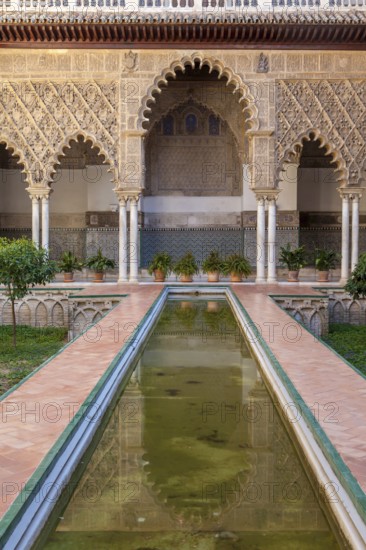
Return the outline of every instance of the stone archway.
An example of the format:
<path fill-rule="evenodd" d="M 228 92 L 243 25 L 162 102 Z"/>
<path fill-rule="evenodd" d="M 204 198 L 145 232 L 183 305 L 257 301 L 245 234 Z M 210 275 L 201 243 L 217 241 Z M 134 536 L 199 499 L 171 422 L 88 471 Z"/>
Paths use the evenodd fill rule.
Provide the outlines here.
<path fill-rule="evenodd" d="M 359 228 L 359 205 L 362 189 L 351 183 L 349 176 L 349 169 L 341 152 L 329 138 L 317 128 L 311 128 L 301 133 L 284 152 L 277 167 L 277 182 L 284 187 L 299 184 L 300 168 L 304 171 L 303 154 L 306 149 L 310 150 L 310 144 L 317 144 L 319 153 L 323 151 L 318 160 L 329 158 L 327 170 L 328 176 L 321 172 L 323 164 L 308 164 L 308 168 L 313 168 L 318 175 L 309 176 L 309 191 L 301 190 L 302 197 L 306 199 L 300 206 L 296 197 L 296 209 L 299 214 L 300 243 L 311 249 L 318 248 L 333 249 L 337 252 L 341 252 L 341 281 L 345 282 L 349 274 L 350 248 L 350 202 L 352 206 L 352 261 L 350 265 L 354 266 L 358 256 Z M 340 215 L 337 198 L 335 192 L 336 188 L 341 196 L 342 204 L 342 214 Z M 325 193 L 329 183 L 337 184 L 337 187 L 331 187 L 334 193 Z M 342 229 L 342 246 L 339 240 L 339 225 Z M 310 194 L 313 187 L 312 200 L 306 197 L 306 192 Z M 310 202 L 315 203 L 316 211 L 310 208 Z M 314 200 L 314 195 L 318 191 L 320 200 Z M 306 184 L 306 178 L 301 178 L 302 185 Z M 317 184 L 313 180 L 316 176 Z"/>
<path fill-rule="evenodd" d="M 197 63 L 200 69 L 205 66 L 209 68 L 209 72 L 218 71 L 218 79 L 226 78 L 228 87 L 230 85 L 234 86 L 234 94 L 238 94 L 239 98 L 239 103 L 243 103 L 243 112 L 247 117 L 248 127 L 252 130 L 258 130 L 259 126 L 258 109 L 255 103 L 255 99 L 251 93 L 248 85 L 243 82 L 240 76 L 235 73 L 232 69 L 228 67 L 221 61 L 212 57 L 208 57 L 198 51 L 190 56 L 186 56 L 179 60 L 172 62 L 170 66 L 162 70 L 160 74 L 155 77 L 153 83 L 149 86 L 145 95 L 142 100 L 138 114 L 137 125 L 138 130 L 144 130 L 144 126 L 149 120 L 147 115 L 151 112 L 150 104 L 156 101 L 155 96 L 161 93 L 163 87 L 168 85 L 168 77 L 175 79 L 178 71 L 185 73 L 187 67 L 193 68 Z"/>
<path fill-rule="evenodd" d="M 60 163 L 60 158 L 65 155 L 64 150 L 70 149 L 72 141 L 77 141 L 79 137 L 82 137 L 85 142 L 91 142 L 91 146 L 99 151 L 98 155 L 101 155 L 105 158 L 104 163 L 109 165 L 108 172 L 111 172 L 111 179 L 116 185 L 118 184 L 117 169 L 113 160 L 107 148 L 104 147 L 102 143 L 98 140 L 90 133 L 80 129 L 72 134 L 65 137 L 55 150 L 49 161 L 50 170 L 49 177 L 52 178 L 56 172 L 56 168 Z"/>
<path fill-rule="evenodd" d="M 342 188 L 348 185 L 348 169 L 339 149 L 325 136 L 316 128 L 311 128 L 299 135 L 285 151 L 281 159 L 278 159 L 277 175 L 276 182 L 278 186 L 278 180 L 282 172 L 285 172 L 288 164 L 299 164 L 300 155 L 305 142 L 314 141 L 320 141 L 320 148 L 325 148 L 327 156 L 330 155 L 335 166 L 335 170 L 337 173 L 337 180 Z"/>
<path fill-rule="evenodd" d="M 18 237 L 30 234 L 31 228 L 31 206 L 28 193 L 26 191 L 30 181 L 30 172 L 27 164 L 27 160 L 22 151 L 13 142 L 2 135 L 0 138 L 0 198 L 1 196 L 0 218 L 1 236 L 8 237 Z"/>
<path fill-rule="evenodd" d="M 105 256 L 118 262 L 118 200 L 114 191 L 116 185 L 114 167 L 105 148 L 89 133 L 82 131 L 78 131 L 69 136 L 58 146 L 53 158 L 52 177 L 49 182 L 50 208 L 51 248 L 53 257 L 58 258 L 63 252 L 70 250 L 80 258 L 88 257 L 96 253 L 100 247 Z"/>
<path fill-rule="evenodd" d="M 146 192 L 143 199 L 144 219 L 142 246 L 142 267 L 147 267 L 155 253 L 164 245 L 175 260 L 187 250 L 191 250 L 200 264 L 213 248 L 219 249 L 223 256 L 242 251 L 244 244 L 242 226 L 243 178 L 247 135 L 256 124 L 247 110 L 248 102 L 241 102 L 235 94 L 238 88 L 235 83 L 230 83 L 223 69 L 192 56 L 189 62 L 174 65 L 175 69 L 165 73 L 166 88 L 162 88 L 153 105 L 148 103 L 149 112 L 139 109 L 144 116 L 140 123 L 146 133 L 145 140 Z M 176 126 L 172 135 L 168 135 L 163 128 L 164 124 L 171 116 L 175 120 Z M 190 116 L 197 120 L 197 129 L 188 130 L 186 123 Z M 210 126 L 210 116 L 218 121 L 217 134 Z"/>

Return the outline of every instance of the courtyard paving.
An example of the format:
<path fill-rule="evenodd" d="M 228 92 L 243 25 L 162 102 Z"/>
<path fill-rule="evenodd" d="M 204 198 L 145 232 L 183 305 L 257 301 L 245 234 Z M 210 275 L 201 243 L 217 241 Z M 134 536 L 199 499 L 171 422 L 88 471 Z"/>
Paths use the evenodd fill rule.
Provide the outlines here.
<path fill-rule="evenodd" d="M 0 481 L 2 489 L 2 498 L 0 504 L 0 517 L 4 514 L 43 459 L 51 449 L 83 402 L 94 387 L 135 327 L 141 320 L 155 300 L 162 288 L 160 284 L 117 285 L 105 284 L 89 286 L 77 294 L 100 294 L 127 294 L 123 301 L 98 322 L 98 333 L 95 327 L 73 342 L 35 374 L 0 402 Z M 270 296 L 274 294 L 317 294 L 316 290 L 307 285 L 283 285 L 259 286 L 252 284 L 233 284 L 232 288 L 253 320 L 261 330 L 262 336 L 306 403 L 313 411 L 323 429 L 362 488 L 366 493 L 366 425 L 364 421 L 366 410 L 366 380 L 342 361 L 339 357 L 296 323 L 274 303 Z"/>

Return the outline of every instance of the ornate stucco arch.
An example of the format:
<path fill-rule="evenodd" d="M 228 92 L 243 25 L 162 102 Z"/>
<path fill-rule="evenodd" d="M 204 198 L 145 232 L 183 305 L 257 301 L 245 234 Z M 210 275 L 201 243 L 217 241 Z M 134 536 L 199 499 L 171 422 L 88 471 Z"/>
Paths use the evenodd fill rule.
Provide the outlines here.
<path fill-rule="evenodd" d="M 1 131 L 0 138 L 0 144 L 4 144 L 6 149 L 10 152 L 12 156 L 20 157 L 17 163 L 20 169 L 21 169 L 21 173 L 25 173 L 25 181 L 28 185 L 30 182 L 30 167 L 22 148 L 18 146 L 18 145 L 2 132 Z M 20 166 L 23 165 L 23 168 Z"/>
<path fill-rule="evenodd" d="M 251 93 L 249 88 L 235 72 L 221 61 L 212 57 L 208 57 L 198 51 L 190 56 L 186 56 L 179 60 L 172 62 L 170 66 L 162 71 L 159 75 L 155 77 L 153 83 L 148 87 L 146 95 L 143 98 L 138 114 L 137 126 L 138 130 L 144 130 L 143 124 L 148 121 L 148 115 L 151 110 L 149 104 L 156 102 L 155 95 L 161 93 L 163 86 L 168 86 L 168 77 L 176 78 L 177 71 L 182 71 L 184 74 L 187 66 L 194 68 L 195 63 L 199 63 L 200 70 L 204 66 L 208 66 L 210 74 L 215 69 L 219 75 L 218 80 L 225 76 L 227 79 L 227 86 L 233 85 L 234 89 L 233 93 L 239 93 L 239 103 L 243 103 L 243 112 L 247 117 L 247 123 L 250 130 L 258 130 L 259 126 L 258 109 L 255 103 L 255 99 Z"/>
<path fill-rule="evenodd" d="M 348 170 L 345 162 L 339 150 L 331 141 L 316 128 L 311 128 L 306 131 L 301 133 L 296 140 L 292 142 L 291 146 L 286 149 L 281 160 L 279 159 L 277 171 L 277 176 L 276 180 L 277 184 L 281 174 L 286 171 L 286 165 L 291 164 L 299 164 L 301 152 L 306 141 L 319 141 L 321 147 L 326 149 L 326 155 L 332 156 L 332 163 L 334 163 L 334 170 L 336 173 L 339 184 L 344 187 L 348 185 Z"/>
<path fill-rule="evenodd" d="M 82 137 L 86 143 L 88 141 L 92 143 L 92 147 L 98 149 L 98 155 L 102 155 L 104 158 L 104 164 L 108 165 L 108 169 L 107 171 L 111 173 L 111 181 L 116 184 L 117 180 L 117 169 L 113 160 L 108 151 L 99 140 L 95 138 L 92 134 L 81 129 L 80 129 L 72 134 L 66 136 L 53 153 L 49 161 L 49 179 L 51 182 L 56 170 L 56 166 L 61 164 L 61 159 L 65 154 L 64 149 L 71 149 L 71 142 L 77 141 L 80 136 Z"/>

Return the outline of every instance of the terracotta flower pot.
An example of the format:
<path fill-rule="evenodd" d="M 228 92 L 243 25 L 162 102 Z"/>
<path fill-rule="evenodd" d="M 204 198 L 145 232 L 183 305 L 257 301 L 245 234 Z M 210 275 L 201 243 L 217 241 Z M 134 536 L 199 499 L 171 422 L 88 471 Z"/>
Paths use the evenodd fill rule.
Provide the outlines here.
<path fill-rule="evenodd" d="M 65 283 L 69 282 L 73 282 L 74 278 L 73 280 L 73 272 L 64 272 L 64 281 Z"/>
<path fill-rule="evenodd" d="M 164 271 L 156 269 L 155 271 L 154 269 L 154 274 L 155 282 L 164 282 L 165 280 L 165 275 Z"/>
<path fill-rule="evenodd" d="M 207 312 L 215 312 L 219 311 L 219 303 L 214 301 L 208 301 L 207 304 Z"/>
<path fill-rule="evenodd" d="M 329 271 L 317 271 L 317 281 L 320 282 L 328 282 L 329 280 Z"/>
<path fill-rule="evenodd" d="M 231 282 L 242 282 L 242 275 L 238 273 L 233 272 L 230 274 L 230 278 Z"/>
<path fill-rule="evenodd" d="M 193 303 L 189 301 L 182 301 L 181 304 L 181 309 L 186 310 L 194 309 L 193 308 Z"/>
<path fill-rule="evenodd" d="M 180 281 L 183 283 L 189 283 L 193 281 L 193 277 L 190 275 L 181 275 L 180 277 Z"/>
<path fill-rule="evenodd" d="M 288 275 L 288 282 L 298 282 L 299 278 L 299 270 L 289 270 Z"/>
<path fill-rule="evenodd" d="M 219 272 L 209 272 L 207 273 L 208 277 L 208 282 L 218 282 L 219 280 Z"/>
<path fill-rule="evenodd" d="M 95 272 L 93 282 L 98 283 L 104 282 L 104 273 L 102 272 Z"/>

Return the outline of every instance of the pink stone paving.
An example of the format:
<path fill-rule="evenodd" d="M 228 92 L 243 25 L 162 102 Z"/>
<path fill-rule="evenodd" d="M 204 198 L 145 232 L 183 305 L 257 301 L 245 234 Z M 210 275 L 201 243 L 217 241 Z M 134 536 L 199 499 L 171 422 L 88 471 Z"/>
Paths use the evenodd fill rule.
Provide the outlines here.
<path fill-rule="evenodd" d="M 24 483 L 28 480 L 55 443 L 70 421 L 106 370 L 136 325 L 140 322 L 162 289 L 162 285 L 146 286 L 121 285 L 109 286 L 99 285 L 86 288 L 82 294 L 129 294 L 108 315 L 98 322 L 99 328 L 98 339 L 96 329 L 91 328 L 85 337 L 80 337 L 27 381 L 0 403 L 0 485 L 2 489 L 2 498 L 0 504 L 1 517 L 15 499 Z M 118 322 L 119 338 L 115 338 L 116 328 Z"/>
<path fill-rule="evenodd" d="M 92 285 L 77 294 L 128 294 L 119 305 L 98 323 L 100 328 L 99 339 L 95 338 L 96 330 L 92 328 L 88 337 L 81 337 L 0 403 L 0 482 L 3 489 L 3 497 L 0 503 L 0 516 L 4 514 L 16 497 L 23 484 L 27 481 L 52 447 L 118 352 L 131 331 L 131 326 L 139 323 L 162 289 L 162 285 Z M 285 330 L 294 321 L 272 301 L 268 294 L 318 294 L 308 286 L 279 286 L 232 285 L 233 289 L 251 317 L 261 328 L 263 337 L 309 407 L 314 409 L 322 427 L 364 490 L 366 490 L 366 410 L 366 381 L 349 367 L 329 349 L 322 345 L 310 334 L 299 326 L 298 338 L 293 330 Z M 115 341 L 115 322 L 119 327 L 119 341 Z M 270 331 L 268 323 L 277 323 Z"/>
<path fill-rule="evenodd" d="M 289 329 L 289 323 L 295 322 L 269 298 L 268 294 L 318 294 L 309 287 L 297 285 L 287 287 L 276 285 L 263 287 L 239 285 L 232 285 L 233 289 L 252 319 L 259 325 L 264 339 L 287 374 L 309 408 L 313 410 L 317 419 L 332 443 L 364 491 L 366 491 L 366 380 L 346 364 L 332 351 L 317 341 L 315 337 L 298 325 L 298 333 L 295 328 Z M 268 323 L 279 323 L 272 326 L 272 333 Z"/>

